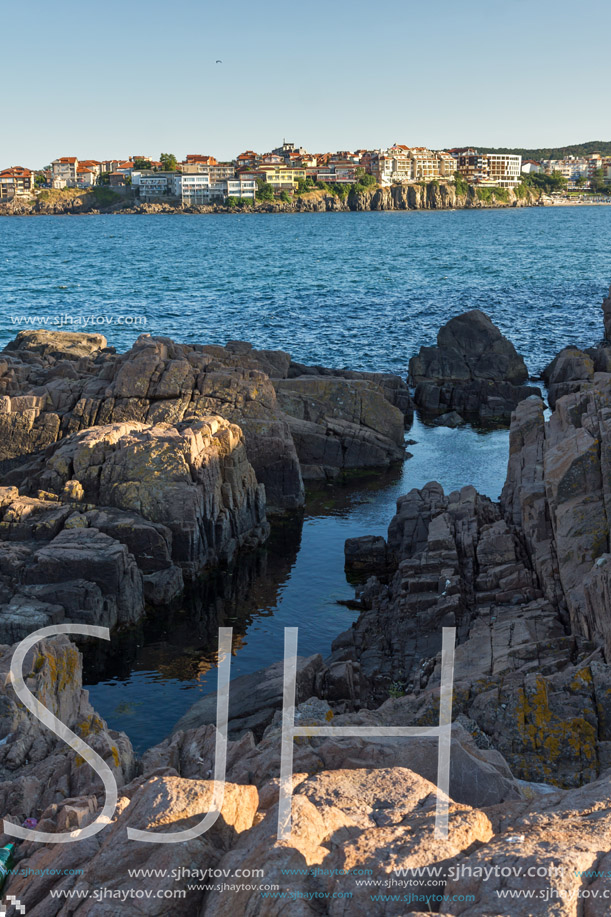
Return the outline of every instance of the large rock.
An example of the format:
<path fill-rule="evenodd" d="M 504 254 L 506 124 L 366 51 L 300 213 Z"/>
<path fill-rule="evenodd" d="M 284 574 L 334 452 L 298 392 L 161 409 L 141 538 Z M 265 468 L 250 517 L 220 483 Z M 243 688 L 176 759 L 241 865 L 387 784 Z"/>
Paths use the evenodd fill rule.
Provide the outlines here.
<path fill-rule="evenodd" d="M 366 380 L 379 386 L 383 392 L 386 400 L 399 409 L 404 416 L 405 426 L 411 425 L 413 418 L 413 404 L 408 385 L 400 376 L 392 373 L 358 371 L 336 368 L 329 368 L 318 365 L 307 365 L 291 360 L 287 372 L 279 378 L 294 378 L 306 375 L 313 376 L 329 376 L 355 380 Z"/>
<path fill-rule="evenodd" d="M 405 904 L 380 905 L 371 898 L 395 877 L 394 869 L 410 869 L 452 860 L 472 846 L 487 842 L 493 831 L 485 813 L 449 802 L 449 836 L 446 841 L 434 839 L 435 786 L 406 769 L 399 767 L 379 770 L 336 770 L 297 780 L 293 802 L 293 830 L 288 841 L 276 840 L 277 806 L 270 806 L 263 821 L 242 837 L 221 862 L 224 870 L 264 868 L 264 878 L 255 879 L 231 896 L 224 893 L 222 883 L 218 880 L 201 911 L 201 917 L 227 917 L 238 913 L 261 917 L 323 913 L 333 917 L 368 917 L 372 914 L 398 915 L 406 913 Z M 435 893 L 435 883 L 424 877 L 410 890 L 424 897 Z M 263 890 L 270 884 L 278 885 L 278 894 L 270 895 Z M 358 879 L 366 874 L 367 883 Z"/>
<path fill-rule="evenodd" d="M 502 499 L 507 517 L 521 524 L 533 565 L 538 572 L 547 597 L 568 615 L 572 632 L 592 640 L 604 649 L 607 660 L 611 651 L 611 631 L 607 605 L 608 581 L 609 524 L 611 499 L 609 470 L 611 466 L 611 375 L 596 373 L 591 383 L 584 384 L 579 391 L 560 398 L 551 419 L 545 424 L 541 402 L 524 402 L 515 413 L 510 434 L 511 452 L 507 479 Z"/>
<path fill-rule="evenodd" d="M 247 342 L 231 341 L 224 347 L 212 345 L 180 345 L 168 339 L 141 335 L 127 354 L 114 354 L 97 335 L 78 335 L 39 331 L 24 333 L 4 351 L 5 359 L 0 362 L 0 431 L 6 431 L 0 446 L 0 461 L 15 464 L 21 456 L 35 453 L 60 439 L 91 427 L 123 422 L 138 422 L 147 424 L 192 422 L 216 414 L 242 428 L 248 458 L 260 483 L 265 485 L 268 511 L 294 510 L 304 503 L 304 490 L 300 464 L 310 477 L 335 476 L 346 469 L 383 467 L 404 457 L 401 427 L 411 420 L 411 401 L 406 384 L 395 374 L 317 369 L 318 386 L 310 387 L 315 378 L 293 385 L 290 355 L 282 351 L 255 350 Z M 284 390 L 290 385 L 295 396 L 283 405 L 273 386 Z M 314 419 L 304 420 L 306 410 Z"/>
<path fill-rule="evenodd" d="M 385 467 L 404 458 L 404 415 L 387 400 L 382 389 L 375 383 L 363 380 L 349 380 L 338 377 L 306 375 L 276 381 L 275 385 L 279 404 L 286 414 L 299 457 L 304 478 L 334 477 L 338 472 L 369 467 Z"/>
<path fill-rule="evenodd" d="M 409 381 L 415 387 L 414 402 L 425 414 L 440 415 L 456 412 L 463 417 L 485 423 L 509 421 L 511 412 L 521 400 L 540 390 L 526 386 L 528 374 L 523 358 L 517 353 L 513 345 L 492 322 L 489 317 L 479 310 L 473 310 L 450 320 L 439 332 L 436 347 L 422 347 L 418 355 L 411 358 L 409 366 Z"/>
<path fill-rule="evenodd" d="M 246 456 L 242 434 L 239 428 L 220 417 L 209 416 L 190 423 L 146 425 L 138 422 L 127 422 L 95 427 L 62 440 L 45 458 L 44 465 L 24 478 L 23 487 L 35 492 L 39 488 L 68 500 L 134 512 L 153 523 L 162 524 L 171 534 L 172 559 L 189 576 L 196 575 L 208 566 L 230 561 L 242 545 L 256 546 L 266 538 L 269 530 L 265 515 L 265 495 Z"/>
<path fill-rule="evenodd" d="M 107 347 L 107 340 L 102 334 L 96 333 L 69 332 L 65 331 L 55 332 L 44 329 L 26 330 L 19 332 L 16 338 L 6 346 L 6 351 L 22 354 L 27 352 L 38 354 L 44 358 L 78 360 L 83 357 L 90 357 L 96 355 Z"/>
<path fill-rule="evenodd" d="M 117 530 L 108 525 L 104 532 L 104 519 L 98 514 L 79 513 L 73 505 L 61 503 L 50 494 L 39 498 L 19 497 L 16 488 L 0 488 L 0 638 L 9 642 L 23 638 L 29 632 L 48 625 L 69 622 L 79 622 L 115 627 L 133 624 L 144 613 L 143 571 L 124 542 L 130 540 L 129 535 L 122 541 Z M 127 532 L 133 531 L 134 518 L 117 512 L 115 522 L 123 521 Z M 147 571 L 152 559 L 143 563 Z M 101 522 L 102 528 L 96 528 L 95 521 Z M 148 525 L 143 519 L 141 529 Z"/>
<path fill-rule="evenodd" d="M 59 439 L 90 427 L 128 421 L 146 423 L 194 421 L 214 413 L 242 427 L 249 457 L 260 482 L 266 485 L 268 506 L 280 510 L 297 508 L 303 503 L 304 491 L 297 456 L 286 420 L 277 405 L 275 391 L 261 365 L 272 371 L 274 366 L 288 368 L 290 357 L 279 352 L 250 351 L 250 345 L 221 347 L 177 344 L 169 339 L 142 335 L 127 354 L 116 354 L 96 335 L 79 335 L 42 331 L 24 333 L 6 348 L 0 366 L 0 431 L 6 431 L 0 446 L 0 461 L 15 463 L 21 456 L 36 452 Z"/>

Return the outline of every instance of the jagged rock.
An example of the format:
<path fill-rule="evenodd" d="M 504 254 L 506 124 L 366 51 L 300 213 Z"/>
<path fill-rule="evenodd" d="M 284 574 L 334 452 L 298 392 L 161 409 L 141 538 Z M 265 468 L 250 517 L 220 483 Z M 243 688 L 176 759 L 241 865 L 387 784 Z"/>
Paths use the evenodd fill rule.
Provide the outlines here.
<path fill-rule="evenodd" d="M 425 414 L 442 415 L 455 412 L 464 417 L 475 418 L 482 422 L 508 422 L 512 411 L 520 401 L 532 394 L 540 394 L 539 390 L 525 385 L 528 375 L 524 360 L 516 353 L 514 346 L 481 310 L 472 310 L 449 321 L 438 333 L 436 347 L 422 347 L 418 355 L 411 358 L 409 366 L 409 382 L 415 386 L 414 402 Z"/>
<path fill-rule="evenodd" d="M 510 807 L 502 814 L 494 836 L 481 848 L 469 852 L 454 871 L 449 872 L 444 892 L 449 897 L 444 906 L 449 914 L 479 917 L 483 914 L 501 914 L 513 917 L 544 917 L 552 913 L 561 917 L 574 917 L 582 913 L 588 917 L 600 917 L 608 912 L 608 899 L 604 895 L 609 857 L 604 853 L 611 842 L 611 818 L 609 811 L 610 777 L 606 776 L 588 786 L 565 793 L 539 797 L 534 805 Z M 488 867 L 488 871 L 482 874 L 482 867 Z"/>
<path fill-rule="evenodd" d="M 33 816 L 40 819 L 43 810 L 68 798 L 100 794 L 103 785 L 96 773 L 52 732 L 40 723 L 18 700 L 8 679 L 9 669 L 15 647 L 1 646 L 0 651 L 0 734 L 3 740 L 0 746 L 0 801 L 4 817 L 21 824 L 24 818 Z M 26 686 L 45 707 L 97 751 L 110 767 L 119 785 L 131 780 L 135 772 L 135 760 L 127 735 L 110 730 L 89 704 L 87 692 L 82 690 L 81 656 L 75 646 L 63 635 L 41 641 L 27 654 L 23 671 Z"/>
<path fill-rule="evenodd" d="M 547 597 L 561 609 L 567 609 L 573 633 L 593 640 L 608 653 L 611 648 L 608 613 L 606 609 L 606 555 L 609 550 L 609 478 L 611 438 L 611 375 L 596 374 L 591 383 L 587 383 L 577 392 L 560 398 L 548 423 L 544 423 L 541 403 L 534 402 L 521 404 L 514 417 L 510 434 L 511 452 L 507 482 L 501 499 L 507 516 L 522 523 L 533 565 L 538 572 Z"/>
<path fill-rule="evenodd" d="M 610 286 L 609 294 L 604 300 L 602 305 L 605 337 L 606 341 L 611 341 L 611 288 Z"/>
<path fill-rule="evenodd" d="M 461 415 L 455 411 L 451 411 L 433 419 L 433 424 L 440 426 L 446 426 L 450 428 L 455 428 L 464 424 L 465 422 Z"/>
<path fill-rule="evenodd" d="M 127 422 L 95 427 L 62 440 L 45 458 L 44 466 L 24 478 L 23 487 L 34 491 L 40 488 L 64 496 L 67 481 L 79 481 L 86 503 L 136 513 L 164 529 L 140 526 L 138 531 L 123 518 L 119 525 L 106 522 L 112 534 L 121 537 L 121 524 L 127 528 L 124 536 L 136 554 L 149 554 L 150 537 L 154 538 L 166 568 L 171 561 L 165 550 L 171 550 L 171 560 L 181 567 L 187 576 L 194 576 L 206 567 L 231 560 L 238 549 L 245 544 L 255 546 L 266 538 L 269 530 L 265 515 L 265 495 L 247 459 L 240 428 L 221 418 L 212 416 L 190 423 L 146 425 L 138 422 Z M 156 572 L 149 564 L 145 564 L 147 573 Z"/>
<path fill-rule="evenodd" d="M 363 536 L 357 538 L 347 539 L 344 546 L 345 562 L 345 568 L 348 575 L 360 578 L 369 575 L 377 575 L 382 577 L 387 574 L 389 567 L 388 547 L 385 539 L 381 536 Z"/>

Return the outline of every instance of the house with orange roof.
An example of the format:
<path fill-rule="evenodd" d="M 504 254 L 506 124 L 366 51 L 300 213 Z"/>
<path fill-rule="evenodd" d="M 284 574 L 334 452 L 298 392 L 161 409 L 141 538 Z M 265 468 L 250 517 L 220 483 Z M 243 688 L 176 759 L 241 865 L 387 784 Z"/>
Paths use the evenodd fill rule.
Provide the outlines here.
<path fill-rule="evenodd" d="M 215 157 L 201 154 L 188 154 L 180 165 L 182 172 L 186 174 L 201 174 L 206 173 L 211 166 L 217 166 L 218 163 Z"/>
<path fill-rule="evenodd" d="M 0 200 L 9 200 L 16 197 L 30 194 L 34 189 L 34 184 L 35 174 L 30 170 L 21 166 L 15 166 L 1 171 L 0 172 Z"/>
<path fill-rule="evenodd" d="M 250 167 L 255 165 L 257 161 L 258 157 L 256 153 L 252 150 L 248 150 L 236 156 L 236 165 L 238 168 L 245 167 Z"/>
<path fill-rule="evenodd" d="M 92 187 L 95 183 L 97 175 L 92 169 L 88 168 L 81 163 L 78 167 L 77 172 L 77 181 L 76 183 L 78 187 Z"/>

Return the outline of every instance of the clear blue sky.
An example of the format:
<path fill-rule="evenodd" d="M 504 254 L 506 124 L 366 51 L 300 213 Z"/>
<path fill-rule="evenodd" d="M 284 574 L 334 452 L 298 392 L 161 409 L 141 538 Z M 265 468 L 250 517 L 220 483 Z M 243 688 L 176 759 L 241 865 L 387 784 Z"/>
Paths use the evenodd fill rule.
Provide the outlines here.
<path fill-rule="evenodd" d="M 227 159 L 248 148 L 264 152 L 287 138 L 313 151 L 386 146 L 394 142 L 440 148 L 468 143 L 533 147 L 611 138 L 609 110 L 611 5 L 607 0 L 593 0 L 581 11 L 569 0 L 387 0 L 381 3 L 341 0 L 313 4 L 274 0 L 259 4 L 236 0 L 226 3 L 185 0 L 169 2 L 83 4 L 72 0 L 56 0 L 56 4 L 33 2 L 5 4 L 2 15 L 0 165 L 40 167 L 61 154 L 98 159 L 143 154 L 202 152 Z"/>

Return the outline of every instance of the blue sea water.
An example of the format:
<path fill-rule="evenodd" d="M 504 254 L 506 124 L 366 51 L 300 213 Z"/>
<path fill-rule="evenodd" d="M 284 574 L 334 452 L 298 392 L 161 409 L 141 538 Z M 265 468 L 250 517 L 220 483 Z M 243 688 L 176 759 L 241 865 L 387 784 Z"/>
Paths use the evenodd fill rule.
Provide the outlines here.
<path fill-rule="evenodd" d="M 222 342 L 232 338 L 247 339 L 259 346 L 288 349 L 296 360 L 405 373 L 409 357 L 424 343 L 433 343 L 438 327 L 452 315 L 473 307 L 485 310 L 523 353 L 531 370 L 538 370 L 567 341 L 594 342 L 601 336 L 599 305 L 611 281 L 611 207 L 595 206 L 471 211 L 244 215 L 130 215 L 0 218 L 0 343 L 6 343 L 19 329 L 18 319 L 68 317 L 67 329 L 91 318 L 117 348 L 126 348 L 142 330 L 191 342 Z"/>
<path fill-rule="evenodd" d="M 85 317 L 97 320 L 86 328 L 103 331 L 117 349 L 126 349 L 142 330 L 188 342 L 219 343 L 235 338 L 251 340 L 256 346 L 286 349 L 299 361 L 406 373 L 409 358 L 423 344 L 433 344 L 438 327 L 454 314 L 475 307 L 485 310 L 524 354 L 531 372 L 537 372 L 566 343 L 593 344 L 602 337 L 601 302 L 611 282 L 611 207 L 480 211 L 257 215 L 187 215 L 0 218 L 0 345 L 12 339 L 21 326 L 16 319 L 49 317 L 49 327 L 83 330 Z M 508 432 L 431 427 L 417 419 L 409 433 L 412 457 L 400 469 L 348 486 L 309 494 L 304 519 L 278 531 L 263 550 L 217 581 L 202 585 L 198 595 L 168 618 L 149 621 L 141 630 L 113 639 L 110 654 L 88 652 L 87 683 L 93 705 L 113 728 L 126 730 L 139 752 L 162 739 L 195 699 L 216 688 L 215 637 L 217 623 L 234 624 L 233 677 L 254 671 L 282 657 L 283 627 L 299 625 L 299 654 L 328 653 L 333 638 L 352 623 L 355 613 L 337 602 L 354 596 L 343 570 L 343 541 L 358 534 L 385 534 L 398 496 L 435 478 L 448 490 L 471 483 L 496 500 L 501 490 L 507 463 Z M 55 316 L 71 316 L 72 324 L 53 325 Z M 125 324 L 136 317 L 146 325 Z"/>

